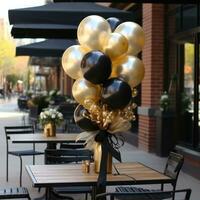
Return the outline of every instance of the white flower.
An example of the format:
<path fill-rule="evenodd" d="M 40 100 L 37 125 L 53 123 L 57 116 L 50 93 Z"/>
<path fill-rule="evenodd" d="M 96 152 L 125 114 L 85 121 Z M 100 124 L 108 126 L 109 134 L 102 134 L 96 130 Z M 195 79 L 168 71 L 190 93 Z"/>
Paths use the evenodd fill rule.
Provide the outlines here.
<path fill-rule="evenodd" d="M 53 119 L 55 119 L 56 115 L 54 114 L 52 114 L 51 117 Z"/>
<path fill-rule="evenodd" d="M 169 96 L 166 94 L 165 94 L 161 96 L 161 100 L 163 101 L 169 99 Z"/>
<path fill-rule="evenodd" d="M 63 114 L 62 113 L 58 113 L 58 116 L 61 120 L 63 118 Z"/>
<path fill-rule="evenodd" d="M 55 109 L 50 108 L 48 109 L 47 109 L 44 111 L 40 113 L 40 119 L 42 124 L 45 124 L 50 122 L 54 122 L 58 124 L 63 120 L 63 116 L 62 113 L 59 112 Z"/>

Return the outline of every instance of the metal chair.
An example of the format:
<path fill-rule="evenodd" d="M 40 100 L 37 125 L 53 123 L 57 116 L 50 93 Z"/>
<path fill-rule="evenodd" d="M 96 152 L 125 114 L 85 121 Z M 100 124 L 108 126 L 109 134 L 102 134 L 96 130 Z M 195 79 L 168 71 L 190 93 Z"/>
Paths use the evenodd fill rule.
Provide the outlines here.
<path fill-rule="evenodd" d="M 45 152 L 48 163 L 46 164 L 63 164 L 75 162 L 76 163 L 86 160 L 92 160 L 93 154 L 90 150 L 86 149 L 56 149 L 58 150 L 50 149 L 46 149 Z M 56 187 L 51 189 L 51 194 L 59 198 L 63 198 L 72 199 L 74 198 L 64 196 L 63 194 L 79 194 L 84 193 L 86 194 L 85 199 L 87 200 L 88 193 L 91 193 L 92 191 L 92 187 L 85 186 L 75 187 L 71 186 L 73 187 Z"/>
<path fill-rule="evenodd" d="M 62 103 L 58 106 L 58 111 L 62 113 L 63 115 L 64 121 L 65 119 L 65 124 L 64 131 L 68 130 L 66 131 L 69 132 L 68 127 L 69 124 L 74 123 L 73 114 L 74 116 L 74 111 L 76 107 L 76 104 Z"/>
<path fill-rule="evenodd" d="M 184 159 L 183 155 L 178 154 L 173 152 L 170 152 L 165 168 L 164 173 L 164 175 L 169 176 L 173 181 L 172 183 L 173 191 L 175 191 L 177 182 L 178 176 L 182 167 L 184 160 Z M 119 186 L 121 187 L 116 187 L 116 192 L 123 193 L 123 192 L 140 193 L 148 192 L 163 191 L 164 189 L 164 185 L 162 182 L 161 186 L 161 190 L 154 190 L 146 189 L 139 187 L 127 187 Z M 146 198 L 144 193 L 144 195 L 141 195 L 140 198 L 141 200 L 143 199 L 142 197 Z"/>
<path fill-rule="evenodd" d="M 85 148 L 85 144 L 86 146 L 85 142 L 79 141 L 75 142 L 69 142 L 61 143 L 60 145 L 60 149 L 81 149 Z"/>
<path fill-rule="evenodd" d="M 29 120 L 30 124 L 32 124 L 33 125 L 35 130 L 39 129 L 38 128 L 38 118 L 39 116 L 38 112 L 39 114 L 38 108 L 39 107 L 35 105 L 30 107 L 29 108 Z"/>
<path fill-rule="evenodd" d="M 73 123 L 69 123 L 67 126 L 67 133 L 81 133 L 82 131 L 77 124 Z"/>
<path fill-rule="evenodd" d="M 9 149 L 9 145 L 10 135 L 15 134 L 30 134 L 34 133 L 34 131 L 33 126 L 6 126 L 5 128 L 4 126 L 6 138 L 6 179 L 8 182 L 8 159 L 9 161 L 8 156 L 11 155 L 19 157 L 20 161 L 20 186 L 22 186 L 22 157 L 25 156 L 33 156 L 33 164 L 35 164 L 35 155 L 40 155 L 44 153 L 42 152 L 36 151 L 35 149 L 35 145 L 33 142 L 33 148 L 29 150 L 25 150 L 11 151 Z"/>
<path fill-rule="evenodd" d="M 182 189 L 184 190 L 168 191 L 153 191 L 139 192 L 126 192 L 120 193 L 116 192 L 112 193 L 105 193 L 97 195 L 96 198 L 98 200 L 102 199 L 106 199 L 107 196 L 110 196 L 110 200 L 119 199 L 123 199 L 123 200 L 127 199 L 132 200 L 137 198 L 134 197 L 138 197 L 138 200 L 143 199 L 142 197 L 145 195 L 146 196 L 146 200 L 161 200 L 163 199 L 162 196 L 167 196 L 171 198 L 173 198 L 175 192 L 175 194 L 181 193 L 185 193 L 185 195 L 182 200 L 189 200 L 191 195 L 191 189 Z"/>
<path fill-rule="evenodd" d="M 0 199 L 20 199 L 25 198 L 31 200 L 29 193 L 27 189 L 27 188 L 22 187 L 19 187 L 15 188 L 0 188 Z"/>

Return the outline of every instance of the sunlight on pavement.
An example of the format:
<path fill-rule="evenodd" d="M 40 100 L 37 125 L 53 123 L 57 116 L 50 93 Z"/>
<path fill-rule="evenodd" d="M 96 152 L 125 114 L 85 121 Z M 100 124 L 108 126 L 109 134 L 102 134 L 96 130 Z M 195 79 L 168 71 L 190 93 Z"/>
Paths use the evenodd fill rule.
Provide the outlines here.
<path fill-rule="evenodd" d="M 28 114 L 20 113 L 18 112 L 20 111 L 16 112 L 18 111 L 14 112 L 0 112 L 0 118 L 10 118 L 14 117 L 27 115 Z"/>
<path fill-rule="evenodd" d="M 17 98 L 15 97 L 9 100 L 2 100 L 1 98 L 0 103 L 0 119 L 5 118 L 19 117 L 23 117 L 29 114 L 24 112 L 19 111 L 17 104 Z"/>

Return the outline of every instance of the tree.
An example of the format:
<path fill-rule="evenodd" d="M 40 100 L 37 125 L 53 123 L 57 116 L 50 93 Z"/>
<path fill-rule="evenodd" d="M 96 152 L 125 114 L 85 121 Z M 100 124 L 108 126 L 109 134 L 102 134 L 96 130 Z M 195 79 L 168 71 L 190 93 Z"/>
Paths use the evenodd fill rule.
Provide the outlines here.
<path fill-rule="evenodd" d="M 14 60 L 15 52 L 15 46 L 12 40 L 7 38 L 1 38 L 0 41 L 0 70 L 3 71 L 1 70 L 5 71 L 5 69 L 8 73 L 8 71 L 14 64 L 15 58 Z"/>
<path fill-rule="evenodd" d="M 12 67 L 14 66 L 15 62 L 15 57 L 14 59 L 15 53 L 15 45 L 13 41 L 9 38 L 3 37 L 0 35 L 0 77 L 2 77 L 2 81 L 3 80 L 5 76 L 11 72 L 12 72 Z M 2 82 L 1 84 L 3 84 Z"/>
<path fill-rule="evenodd" d="M 25 56 L 15 57 L 15 48 L 16 48 L 14 40 L 8 36 L 3 35 L 3 32 L 0 31 L 0 87 L 2 87 L 5 80 L 6 78 L 9 82 L 11 81 L 13 85 L 14 86 L 16 82 L 16 79 L 20 79 L 24 80 L 27 79 L 27 74 L 28 68 L 27 66 L 29 57 Z"/>

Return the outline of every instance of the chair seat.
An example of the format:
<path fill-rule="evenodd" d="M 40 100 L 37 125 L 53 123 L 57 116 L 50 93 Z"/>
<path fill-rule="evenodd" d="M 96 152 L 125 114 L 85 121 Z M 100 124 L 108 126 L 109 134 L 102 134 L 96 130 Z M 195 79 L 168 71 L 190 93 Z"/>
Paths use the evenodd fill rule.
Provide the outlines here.
<path fill-rule="evenodd" d="M 27 189 L 27 188 L 22 187 L 19 187 L 15 188 L 0 188 L 0 199 L 18 198 L 31 198 L 29 197 L 29 193 Z"/>
<path fill-rule="evenodd" d="M 37 155 L 41 155 L 45 153 L 37 151 L 31 150 L 23 150 L 19 151 L 10 151 L 7 153 L 15 156 L 28 156 Z"/>
<path fill-rule="evenodd" d="M 141 195 L 134 195 L 134 197 L 121 197 L 121 199 L 128 200 L 128 199 L 137 200 L 137 199 L 140 200 L 150 200 L 148 199 L 160 200 L 170 198 L 172 197 L 172 194 L 171 193 L 163 194 L 152 194 L 154 193 L 150 194 L 146 194 L 143 192 L 159 192 L 162 190 L 156 189 L 158 190 L 154 189 L 149 189 L 137 187 L 116 187 L 116 192 L 123 192 L 140 193 L 144 193 Z"/>
<path fill-rule="evenodd" d="M 61 194 L 68 194 L 72 193 L 70 194 L 79 193 L 91 193 L 92 191 L 92 187 L 86 186 L 82 186 L 78 187 L 74 186 L 75 187 L 55 187 L 53 188 L 54 192 Z"/>

